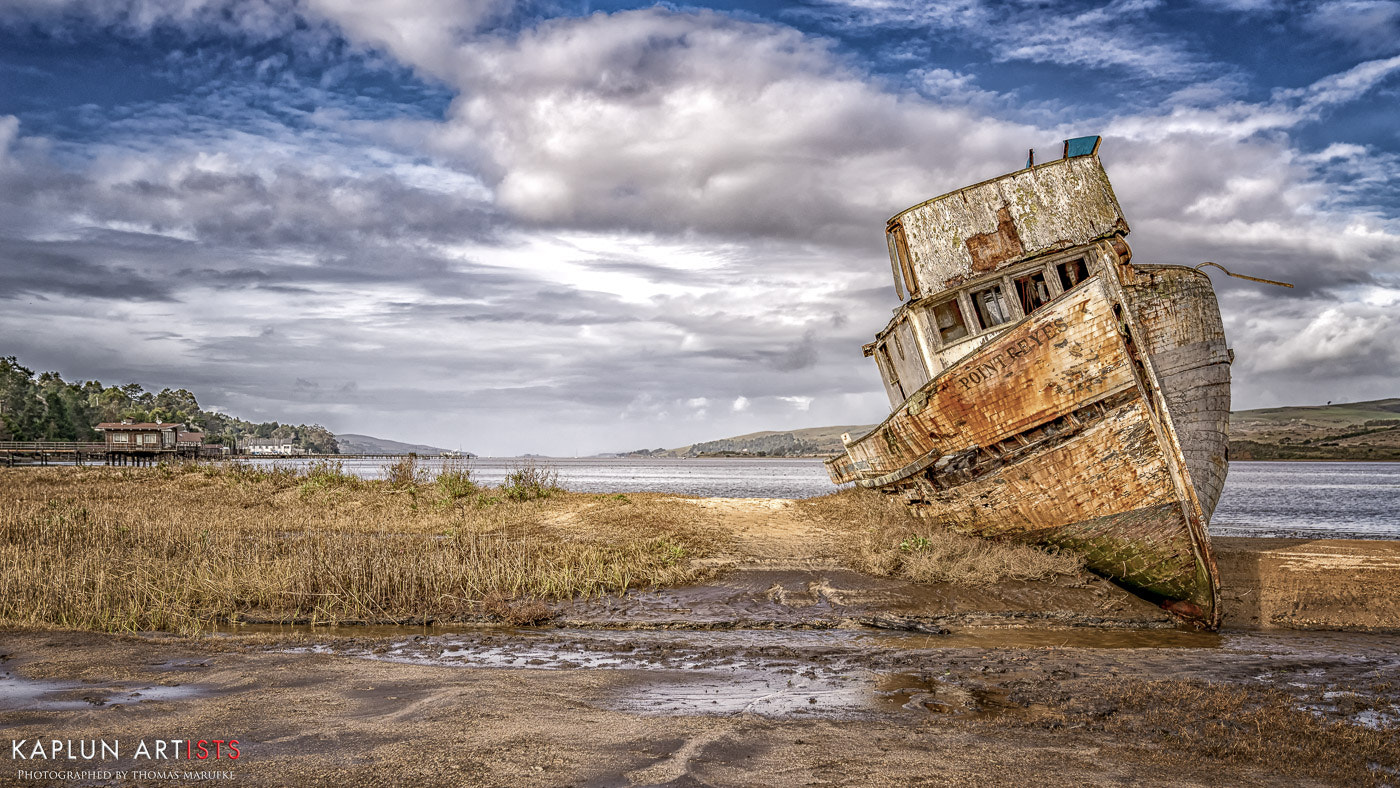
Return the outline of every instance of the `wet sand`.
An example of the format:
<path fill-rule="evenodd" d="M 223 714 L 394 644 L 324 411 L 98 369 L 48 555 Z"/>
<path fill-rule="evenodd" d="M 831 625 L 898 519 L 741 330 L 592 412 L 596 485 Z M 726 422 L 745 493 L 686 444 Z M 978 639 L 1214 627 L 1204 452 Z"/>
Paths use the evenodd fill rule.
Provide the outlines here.
<path fill-rule="evenodd" d="M 1224 626 L 1228 628 L 1355 629 L 1400 630 L 1400 541 L 1380 540 L 1330 540 L 1214 538 L 1213 545 L 1221 575 L 1221 587 L 1225 613 Z"/>
<path fill-rule="evenodd" d="M 1083 645 L 1072 630 L 1037 632 L 1062 644 L 1022 643 L 1004 631 L 983 646 L 930 636 L 899 642 L 822 637 L 833 632 L 737 634 L 726 640 L 708 632 L 593 633 L 567 630 L 543 633 L 483 632 L 398 638 L 247 637 L 194 641 L 71 633 L 6 633 L 5 681 L 44 692 L 10 693 L 0 717 L 7 738 L 117 739 L 128 752 L 142 739 L 238 739 L 239 760 L 198 764 L 200 770 L 227 770 L 248 785 L 941 785 L 1108 784 L 1191 785 L 1307 783 L 1356 784 L 1356 770 L 1339 770 L 1335 778 L 1282 732 L 1259 736 L 1278 757 L 1226 759 L 1179 751 L 1178 730 L 1125 701 L 1134 689 L 1174 681 L 1204 687 L 1268 685 L 1336 725 L 1357 726 L 1373 718 L 1393 726 L 1400 660 L 1389 637 L 1288 632 L 1223 636 L 1177 633 L 1153 646 L 1127 635 L 1119 644 L 1105 632 Z M 1364 700 L 1363 708 L 1323 708 L 1338 691 Z M 0 782 L 17 785 L 17 771 L 37 764 L 11 762 Z M 1181 729 L 1205 712 L 1183 701 Z M 107 768 L 146 767 L 127 758 Z M 1338 767 L 1356 758 L 1337 751 Z M 112 784 L 171 784 L 136 780 Z"/>
<path fill-rule="evenodd" d="M 1400 543 L 1217 539 L 1227 611 L 1221 634 L 1179 631 L 1162 612 L 1109 584 L 1006 583 L 984 589 L 927 586 L 862 575 L 838 564 L 832 535 L 794 515 L 789 502 L 708 500 L 735 532 L 732 549 L 714 560 L 716 577 L 705 585 L 562 605 L 552 626 L 537 628 L 238 627 L 205 639 L 24 630 L 0 630 L 0 740 L 120 740 L 123 758 L 106 762 L 15 760 L 0 762 L 0 785 L 51 784 L 17 775 L 49 769 L 223 771 L 245 785 L 968 785 L 1077 784 L 1220 785 L 1397 783 L 1400 770 Z M 238 739 L 237 761 L 132 761 L 137 742 L 157 739 Z M 183 778 L 57 781 L 61 784 L 173 785 L 200 782 Z"/>

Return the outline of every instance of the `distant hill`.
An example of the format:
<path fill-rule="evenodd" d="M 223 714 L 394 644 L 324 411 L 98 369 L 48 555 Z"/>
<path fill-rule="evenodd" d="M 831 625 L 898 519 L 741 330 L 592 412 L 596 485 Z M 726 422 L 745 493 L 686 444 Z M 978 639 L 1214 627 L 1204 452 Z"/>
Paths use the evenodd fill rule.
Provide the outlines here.
<path fill-rule="evenodd" d="M 1400 460 L 1400 397 L 1366 402 L 1259 409 L 1233 412 L 1231 420 L 1231 458 L 1239 460 L 1310 459 Z M 766 431 L 715 440 L 672 449 L 639 450 L 627 453 L 632 456 L 690 457 L 703 456 L 807 456 L 836 454 L 842 450 L 841 433 L 862 436 L 877 425 L 857 425 L 807 428 L 787 431 Z"/>
<path fill-rule="evenodd" d="M 1245 460 L 1302 459 L 1400 460 L 1400 397 L 1373 401 L 1319 406 L 1301 406 L 1238 411 L 1231 415 L 1231 459 Z"/>
<path fill-rule="evenodd" d="M 628 453 L 634 456 L 688 457 L 726 455 L 755 456 L 807 456 L 836 454 L 844 450 L 840 436 L 848 432 L 855 436 L 863 435 L 875 425 L 855 425 L 808 428 L 786 431 L 765 431 L 699 443 L 674 449 L 640 450 Z"/>
<path fill-rule="evenodd" d="M 414 453 L 428 455 L 437 455 L 449 450 L 433 446 L 407 443 L 358 434 L 336 434 L 336 440 L 342 454 L 401 454 Z"/>

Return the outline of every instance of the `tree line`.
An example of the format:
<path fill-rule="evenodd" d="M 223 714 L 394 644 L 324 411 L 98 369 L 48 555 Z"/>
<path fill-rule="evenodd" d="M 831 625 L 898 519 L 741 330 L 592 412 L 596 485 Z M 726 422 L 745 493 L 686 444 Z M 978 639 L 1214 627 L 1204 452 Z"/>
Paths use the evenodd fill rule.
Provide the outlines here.
<path fill-rule="evenodd" d="M 101 441 L 101 434 L 94 429 L 96 424 L 128 419 L 139 422 L 175 422 L 204 433 L 204 444 L 233 446 L 241 439 L 256 437 L 288 440 L 311 453 L 340 453 L 334 434 L 320 425 L 294 425 L 271 422 L 256 423 L 201 409 L 194 394 L 185 389 L 164 389 L 157 393 L 147 391 L 139 384 L 105 386 L 98 381 L 65 382 L 57 372 L 35 373 L 19 363 L 15 356 L 0 357 L 0 440 Z"/>

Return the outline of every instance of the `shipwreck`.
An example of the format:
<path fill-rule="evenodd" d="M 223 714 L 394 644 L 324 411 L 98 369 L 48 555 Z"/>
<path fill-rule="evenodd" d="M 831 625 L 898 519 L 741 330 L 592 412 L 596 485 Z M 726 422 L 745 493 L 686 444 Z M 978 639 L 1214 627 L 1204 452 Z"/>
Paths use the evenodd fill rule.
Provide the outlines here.
<path fill-rule="evenodd" d="M 895 215 L 885 227 L 896 292 L 902 304 L 863 352 L 875 360 L 893 408 L 888 418 L 863 437 L 842 436 L 846 451 L 826 462 L 831 479 L 901 496 L 914 511 L 959 532 L 987 538 L 1021 540 L 1078 552 L 1091 570 L 1205 628 L 1219 626 L 1218 578 L 1207 529 L 1226 476 L 1231 363 L 1215 293 L 1207 275 L 1189 266 L 1137 264 L 1124 237 L 1130 231 L 1098 155 L 1098 136 L 1065 141 L 1061 157 L 928 200 Z"/>

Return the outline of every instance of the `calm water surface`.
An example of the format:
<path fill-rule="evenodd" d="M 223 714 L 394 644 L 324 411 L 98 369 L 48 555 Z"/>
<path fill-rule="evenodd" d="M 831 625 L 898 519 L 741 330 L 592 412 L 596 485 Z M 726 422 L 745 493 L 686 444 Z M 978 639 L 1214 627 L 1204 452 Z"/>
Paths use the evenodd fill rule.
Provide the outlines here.
<path fill-rule="evenodd" d="M 1400 539 L 1400 463 L 1234 462 L 1211 525 L 1211 533 L 1223 536 L 1267 536 L 1321 538 L 1375 538 Z M 752 459 L 587 458 L 538 460 L 558 471 L 561 485 L 577 492 L 608 492 L 650 491 L 705 496 L 799 498 L 821 495 L 835 491 L 819 459 Z M 468 461 L 474 475 L 483 484 L 497 485 L 511 469 L 528 461 L 517 458 L 478 458 Z M 346 470 L 368 478 L 383 476 L 384 461 L 346 460 Z M 275 461 L 279 464 L 301 465 L 307 461 Z M 440 467 L 441 461 L 429 460 L 430 468 Z"/>
<path fill-rule="evenodd" d="M 1223 494 L 1212 519 L 1210 533 L 1225 536 L 1265 536 L 1319 538 L 1373 538 L 1400 539 L 1400 463 L 1328 462 L 1231 462 Z"/>
<path fill-rule="evenodd" d="M 498 485 L 510 471 L 530 462 L 557 470 L 561 486 L 576 492 L 605 493 L 643 491 L 662 492 L 710 497 L 750 497 L 803 498 L 827 494 L 838 489 L 829 479 L 820 459 L 681 459 L 659 458 L 558 458 L 538 459 L 481 457 L 460 461 L 470 467 L 473 478 L 485 485 Z M 344 470 L 365 478 L 383 478 L 386 460 L 344 460 Z M 258 463 L 304 467 L 308 460 L 258 460 Z M 432 472 L 441 467 L 443 461 L 434 458 L 421 460 Z"/>

